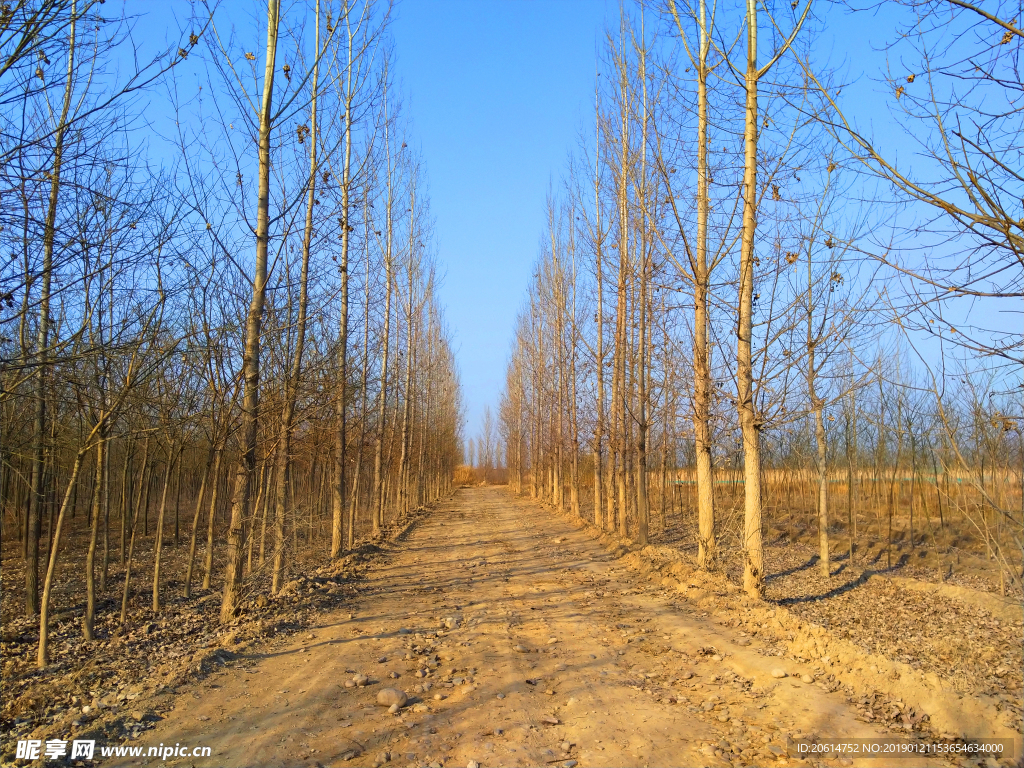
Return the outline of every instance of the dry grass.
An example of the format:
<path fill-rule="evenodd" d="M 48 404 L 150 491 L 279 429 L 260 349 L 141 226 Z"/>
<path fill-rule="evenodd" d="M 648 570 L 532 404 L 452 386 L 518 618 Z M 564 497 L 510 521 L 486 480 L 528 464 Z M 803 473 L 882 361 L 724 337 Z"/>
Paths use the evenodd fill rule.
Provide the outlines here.
<path fill-rule="evenodd" d="M 458 487 L 461 486 L 467 486 L 477 484 L 480 480 L 475 469 L 467 465 L 459 465 L 455 470 L 453 477 L 453 484 Z"/>
<path fill-rule="evenodd" d="M 984 499 L 974 479 L 966 477 L 892 477 L 877 479 L 865 472 L 855 475 L 852 495 L 844 472 L 832 476 L 829 486 L 830 514 L 829 532 L 834 550 L 846 552 L 852 537 L 859 546 L 884 546 L 887 565 L 909 552 L 919 566 L 948 569 L 949 564 L 958 564 L 965 555 L 989 561 L 991 567 L 983 568 L 994 585 L 992 590 L 1019 589 L 1022 555 L 1015 539 L 1020 539 L 1024 517 L 1022 510 L 1020 479 L 1012 473 L 986 473 L 984 487 L 990 499 L 1009 514 L 1002 514 Z M 763 487 L 767 543 L 803 542 L 816 545 L 818 534 L 816 503 L 817 482 L 809 471 L 768 470 Z M 717 522 L 723 545 L 738 544 L 743 522 L 743 489 L 740 472 L 716 471 L 715 501 Z M 696 524 L 696 490 L 690 470 L 671 473 L 664 508 L 668 528 L 678 521 Z M 660 474 L 652 475 L 652 513 L 656 522 L 661 520 Z M 1015 588 L 1004 572 L 1001 586 L 1000 572 L 1007 570 L 1018 574 Z"/>

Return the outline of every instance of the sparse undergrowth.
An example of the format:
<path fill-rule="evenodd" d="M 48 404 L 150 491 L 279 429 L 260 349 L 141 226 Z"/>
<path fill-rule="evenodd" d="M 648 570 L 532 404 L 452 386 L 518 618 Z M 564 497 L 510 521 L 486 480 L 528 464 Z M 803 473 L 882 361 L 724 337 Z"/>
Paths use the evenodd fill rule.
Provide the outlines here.
<path fill-rule="evenodd" d="M 163 609 L 155 615 L 150 608 L 151 592 L 143 574 L 132 596 L 125 626 L 119 623 L 119 599 L 107 598 L 98 607 L 94 641 L 84 641 L 81 628 L 82 598 L 81 570 L 66 562 L 50 634 L 53 661 L 42 671 L 35 666 L 39 627 L 38 619 L 19 616 L 14 579 L 23 578 L 12 551 L 3 568 L 3 633 L 0 639 L 3 703 L 0 713 L 0 729 L 7 735 L 0 761 L 12 761 L 14 745 L 19 738 L 100 738 L 108 742 L 133 740 L 161 719 L 160 710 L 181 687 L 195 683 L 223 666 L 246 660 L 265 646 L 305 630 L 324 612 L 337 609 L 358 592 L 360 579 L 381 548 L 368 541 L 334 561 L 321 552 L 307 552 L 277 595 L 269 598 L 269 573 L 257 570 L 247 582 L 247 596 L 236 619 L 226 626 L 219 622 L 220 591 L 195 589 L 190 600 L 183 599 L 178 581 L 165 584 Z M 420 516 L 416 513 L 401 524 L 386 528 L 381 541 L 400 536 Z M 120 595 L 124 574 L 115 574 L 108 584 L 108 595 Z M 169 561 L 187 556 L 187 547 L 165 549 Z"/>
<path fill-rule="evenodd" d="M 992 599 L 978 596 L 978 604 L 970 602 L 972 591 L 995 597 L 1000 594 L 999 568 L 976 552 L 920 546 L 912 550 L 898 544 L 888 558 L 885 544 L 864 536 L 850 565 L 848 541 L 835 540 L 830 577 L 823 576 L 811 532 L 798 527 L 774 528 L 771 543 L 765 547 L 766 579 L 765 599 L 827 629 L 864 650 L 945 678 L 961 693 L 994 697 L 1021 718 L 1024 678 L 1024 612 L 1019 610 L 1020 596 L 1009 593 L 1004 600 L 1008 609 L 1001 618 L 984 607 Z M 691 526 L 681 521 L 655 538 L 657 543 L 673 547 L 693 561 L 695 536 Z M 724 546 L 720 558 L 725 576 L 735 585 L 742 584 L 742 553 L 737 546 Z M 893 579 L 909 578 L 934 587 L 947 584 L 965 588 L 960 599 L 926 590 L 906 589 Z"/>

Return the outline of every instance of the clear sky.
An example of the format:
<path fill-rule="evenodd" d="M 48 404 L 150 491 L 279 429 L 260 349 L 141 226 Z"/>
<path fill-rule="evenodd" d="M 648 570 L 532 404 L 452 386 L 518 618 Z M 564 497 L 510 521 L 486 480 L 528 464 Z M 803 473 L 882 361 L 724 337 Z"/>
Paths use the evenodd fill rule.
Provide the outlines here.
<path fill-rule="evenodd" d="M 467 405 L 467 437 L 475 436 L 484 406 L 495 408 L 501 391 L 515 317 L 523 299 L 543 231 L 545 198 L 551 185 L 557 186 L 580 130 L 591 117 L 596 56 L 606 22 L 617 23 L 619 3 L 608 0 L 403 0 L 393 28 L 399 75 L 406 97 L 414 140 L 419 142 L 430 182 L 440 261 L 446 273 L 440 299 L 454 336 Z"/>

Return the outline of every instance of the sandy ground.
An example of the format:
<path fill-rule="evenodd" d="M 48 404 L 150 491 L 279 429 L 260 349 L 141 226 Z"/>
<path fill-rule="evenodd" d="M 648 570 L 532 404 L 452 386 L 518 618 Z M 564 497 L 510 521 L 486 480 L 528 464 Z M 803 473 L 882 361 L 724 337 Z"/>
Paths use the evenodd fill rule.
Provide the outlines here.
<path fill-rule="evenodd" d="M 642 581 L 618 564 L 593 538 L 542 509 L 489 487 L 460 490 L 449 504 L 418 524 L 372 568 L 365 586 L 349 606 L 324 616 L 320 625 L 265 654 L 256 654 L 178 694 L 165 717 L 131 744 L 210 746 L 212 757 L 124 762 L 119 764 L 239 766 L 431 765 L 436 766 L 572 766 L 882 765 L 878 760 L 795 760 L 786 756 L 788 740 L 810 737 L 882 738 L 891 735 L 859 720 L 843 696 L 803 682 L 794 663 L 761 656 L 759 642 L 720 625 L 668 591 Z M 384 686 L 404 690 L 410 702 L 396 714 L 375 703 Z M 940 764 L 938 760 L 903 759 L 899 766 Z M 365 686 L 345 687 L 356 673 L 370 678 Z M 782 664 L 789 676 L 778 680 L 770 674 Z"/>

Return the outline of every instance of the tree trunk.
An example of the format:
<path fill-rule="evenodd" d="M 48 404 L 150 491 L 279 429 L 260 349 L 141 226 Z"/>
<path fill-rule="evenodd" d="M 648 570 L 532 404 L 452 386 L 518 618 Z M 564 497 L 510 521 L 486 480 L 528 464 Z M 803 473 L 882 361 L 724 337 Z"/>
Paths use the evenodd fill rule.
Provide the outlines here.
<path fill-rule="evenodd" d="M 101 511 L 103 516 L 103 550 L 99 589 L 102 592 L 106 591 L 107 585 L 109 565 L 110 481 L 110 456 L 111 452 L 109 446 L 104 444 L 104 457 L 102 479 L 102 507 Z"/>
<path fill-rule="evenodd" d="M 221 461 L 223 456 L 224 446 L 220 445 L 215 448 L 214 464 L 211 479 L 211 495 L 207 523 L 207 542 L 204 563 L 204 577 L 201 588 L 208 591 L 211 587 L 213 567 L 215 536 L 215 524 L 221 483 L 220 474 Z"/>
<path fill-rule="evenodd" d="M 410 192 L 410 213 L 408 253 L 408 282 L 409 292 L 406 316 L 406 329 L 407 339 L 403 410 L 401 430 L 401 443 L 398 476 L 398 515 L 404 515 L 408 510 L 408 477 L 410 426 L 412 398 L 412 381 L 413 353 L 415 341 L 414 318 L 414 259 L 416 235 L 416 188 L 413 182 Z"/>
<path fill-rule="evenodd" d="M 161 561 L 166 505 L 168 492 L 171 482 L 174 466 L 180 457 L 180 450 L 176 451 L 172 448 L 168 453 L 168 465 L 165 476 L 158 515 L 155 537 L 153 585 L 152 596 L 152 609 L 155 615 L 160 611 L 160 593 Z"/>
<path fill-rule="evenodd" d="M 266 290 L 269 231 L 269 200 L 271 117 L 280 6 L 280 0 L 268 0 L 266 57 L 258 136 L 258 189 L 256 235 L 256 258 L 252 298 L 247 319 L 243 362 L 244 390 L 242 414 L 242 451 L 236 471 L 228 535 L 225 583 L 220 614 L 222 624 L 232 620 L 236 613 L 242 585 L 243 550 L 247 525 L 251 516 L 252 489 L 256 468 L 256 453 L 259 419 L 260 335 Z"/>
<path fill-rule="evenodd" d="M 381 366 L 379 389 L 377 436 L 374 457 L 374 474 L 371 501 L 372 533 L 375 537 L 380 532 L 384 516 L 385 498 L 383 455 L 386 436 L 387 410 L 387 390 L 389 355 L 392 284 L 392 260 L 394 236 L 394 165 L 388 116 L 387 70 L 385 65 L 382 105 L 384 131 L 383 144 L 386 160 L 386 195 L 385 228 L 383 263 L 385 274 L 385 293 L 384 322 L 382 334 Z"/>
<path fill-rule="evenodd" d="M 313 228 L 313 213 L 316 202 L 315 191 L 318 169 L 317 151 L 319 138 L 317 105 L 320 52 L 320 4 L 318 0 L 315 7 L 315 36 L 316 58 L 313 65 L 310 136 L 310 165 L 300 271 L 298 315 L 296 325 L 296 342 L 286 387 L 285 400 L 281 418 L 280 433 L 275 459 L 274 488 L 274 554 L 271 593 L 275 594 L 279 591 L 283 577 L 284 559 L 286 500 L 287 487 L 290 480 L 291 444 L 295 404 L 301 375 L 307 319 L 308 289 L 308 276 Z"/>
<path fill-rule="evenodd" d="M 37 666 L 43 670 L 49 662 L 48 653 L 48 624 L 50 595 L 58 563 L 61 534 L 66 513 L 70 505 L 73 493 L 84 458 L 88 450 L 87 446 L 79 450 L 74 463 L 66 492 L 58 514 L 53 535 L 53 542 L 46 575 L 41 603 L 39 641 L 37 657 Z"/>
<path fill-rule="evenodd" d="M 616 307 L 615 370 L 613 380 L 613 398 L 617 414 L 615 419 L 617 460 L 613 469 L 617 491 L 617 511 L 616 526 L 619 537 L 624 538 L 628 535 L 626 489 L 628 442 L 628 417 L 626 387 L 626 343 L 627 337 L 626 320 L 627 300 L 626 282 L 628 263 L 629 228 L 628 206 L 629 116 L 627 75 L 625 60 L 619 62 L 620 94 L 620 127 L 619 176 L 617 181 L 618 233 L 618 254 L 619 264 Z"/>
<path fill-rule="evenodd" d="M 764 569 L 763 565 L 760 430 L 754 398 L 752 358 L 752 310 L 754 275 L 757 188 L 758 96 L 757 41 L 757 0 L 747 0 L 746 20 L 747 26 L 747 66 L 745 80 L 746 101 L 744 135 L 743 217 L 740 261 L 737 363 L 738 412 L 742 435 L 744 458 L 744 589 L 752 597 L 761 597 L 764 587 Z"/>
<path fill-rule="evenodd" d="M 106 445 L 101 434 L 101 439 L 97 447 L 96 464 L 90 516 L 90 537 L 86 561 L 86 608 L 83 620 L 83 635 L 85 640 L 90 641 L 94 640 L 94 620 L 96 603 L 95 572 L 95 558 L 98 536 L 99 523 L 104 503 L 103 494 L 103 476 L 106 453 Z"/>
<path fill-rule="evenodd" d="M 638 76 L 641 80 L 642 96 L 642 116 L 640 162 L 638 185 L 638 195 L 640 199 L 640 283 L 638 303 L 639 325 L 637 352 L 638 415 L 637 422 L 638 434 L 637 439 L 635 481 L 636 485 L 637 541 L 641 546 L 648 545 L 650 519 L 648 499 L 647 455 L 649 397 L 648 378 L 648 297 L 647 293 L 650 245 L 648 241 L 647 228 L 648 204 L 647 153 L 648 119 L 646 63 L 646 51 L 640 48 Z"/>
<path fill-rule="evenodd" d="M 852 568 L 854 562 L 856 547 L 856 513 L 855 506 L 854 473 L 855 450 L 854 443 L 856 426 L 855 413 L 855 402 L 851 387 L 850 402 L 851 413 L 847 418 L 847 476 L 849 554 L 849 563 Z"/>
<path fill-rule="evenodd" d="M 603 503 L 603 439 L 605 426 L 604 422 L 605 414 L 603 330 L 604 326 L 602 254 L 603 236 L 601 229 L 600 176 L 600 106 L 598 102 L 596 109 L 597 137 L 596 149 L 594 194 L 595 198 L 595 259 L 596 299 L 597 303 L 595 316 L 596 330 L 596 356 L 595 363 L 597 384 L 596 403 L 596 416 L 594 434 L 594 525 L 599 530 L 606 530 Z"/>
<path fill-rule="evenodd" d="M 247 553 L 244 574 L 249 575 L 252 571 L 253 549 L 255 537 L 254 533 L 257 519 L 265 521 L 269 504 L 270 489 L 273 482 L 273 472 L 268 477 L 268 470 L 272 470 L 274 463 L 271 458 L 263 462 L 260 467 L 257 496 L 253 508 L 253 516 L 249 526 L 246 544 Z"/>
<path fill-rule="evenodd" d="M 214 450 L 211 445 L 205 470 L 196 501 L 189 545 L 189 551 L 183 595 L 187 601 L 191 596 L 191 587 L 193 576 L 197 541 L 198 527 L 201 515 L 202 506 L 205 496 L 206 489 L 211 477 L 211 469 L 213 461 Z"/>
<path fill-rule="evenodd" d="M 49 345 L 51 284 L 57 208 L 58 208 L 65 133 L 73 94 L 73 81 L 76 44 L 77 2 L 73 0 L 71 7 L 67 73 L 61 112 L 54 135 L 54 157 L 43 239 L 43 263 L 41 271 L 41 288 L 39 302 L 39 322 L 37 336 L 37 370 L 35 379 L 34 403 L 35 407 L 31 453 L 32 463 L 28 501 L 26 547 L 27 559 L 25 573 L 26 617 L 34 617 L 39 610 L 38 583 L 39 547 L 43 493 L 43 479 L 45 463 L 46 402 Z M 45 647 L 41 639 L 40 650 L 41 667 L 45 662 Z"/>
<path fill-rule="evenodd" d="M 819 565 L 823 576 L 827 579 L 831 574 L 830 553 L 828 533 L 828 494 L 826 433 L 824 423 L 823 402 L 816 392 L 817 378 L 816 344 L 817 340 L 813 324 L 815 305 L 813 291 L 813 282 L 812 259 L 813 249 L 809 244 L 807 252 L 807 306 L 806 310 L 807 338 L 807 379 L 808 393 L 814 417 L 816 451 L 817 509 L 819 540 Z"/>
<path fill-rule="evenodd" d="M 125 447 L 125 455 L 122 473 L 120 508 L 120 544 L 119 551 L 120 565 L 124 568 L 127 548 L 127 521 L 130 511 L 131 498 L 134 490 L 131 486 L 131 478 L 130 467 L 134 452 L 134 440 Z"/>
<path fill-rule="evenodd" d="M 355 471 L 348 513 L 348 527 L 350 541 L 354 542 L 354 533 L 360 499 L 362 470 L 364 461 L 364 448 L 367 432 L 368 410 L 368 396 L 367 392 L 370 364 L 370 311 L 364 311 L 363 361 L 360 394 L 360 429 Z M 366 261 L 366 275 L 364 299 L 364 306 L 369 308 L 371 299 L 369 278 L 371 266 L 369 245 L 370 241 L 368 203 L 364 199 L 364 250 Z"/>
<path fill-rule="evenodd" d="M 819 548 L 820 568 L 824 577 L 828 578 L 831 574 L 830 553 L 828 531 L 828 488 L 827 447 L 822 404 L 820 399 L 816 395 L 812 386 L 810 391 L 814 410 L 815 427 L 817 483 L 818 487 L 817 502 L 819 537 Z"/>
<path fill-rule="evenodd" d="M 708 89 L 710 36 L 707 25 L 705 0 L 699 0 L 699 57 L 697 63 L 698 87 L 698 125 L 697 158 L 698 172 L 696 260 L 694 266 L 694 333 L 693 350 L 694 382 L 693 417 L 696 457 L 696 479 L 698 526 L 698 567 L 707 570 L 716 569 L 718 562 L 715 524 L 714 485 L 712 458 L 711 417 L 712 385 L 710 369 L 709 313 L 710 275 L 708 254 L 709 180 L 708 153 Z"/>
<path fill-rule="evenodd" d="M 134 510 L 125 568 L 125 575 L 122 596 L 120 619 L 120 623 L 123 628 L 126 623 L 128 603 L 129 599 L 133 558 L 140 511 L 140 506 L 137 504 Z"/>

